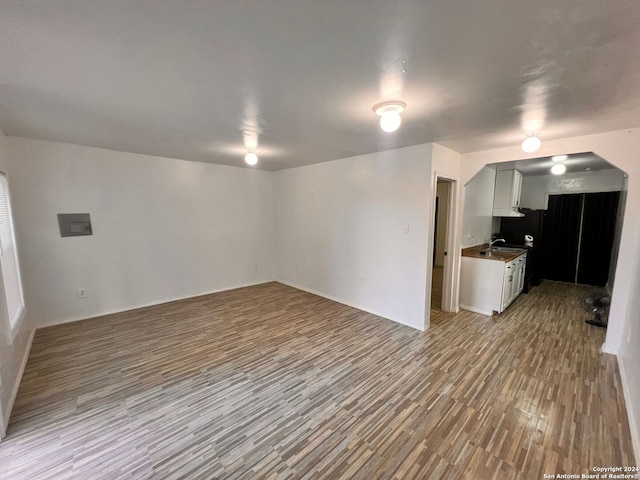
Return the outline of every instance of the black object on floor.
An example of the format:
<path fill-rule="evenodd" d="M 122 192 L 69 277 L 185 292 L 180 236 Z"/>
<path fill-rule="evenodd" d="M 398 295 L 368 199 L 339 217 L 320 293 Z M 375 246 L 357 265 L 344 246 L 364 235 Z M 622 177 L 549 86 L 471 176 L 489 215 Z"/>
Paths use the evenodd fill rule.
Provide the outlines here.
<path fill-rule="evenodd" d="M 585 311 L 594 315 L 594 318 L 585 321 L 590 325 L 605 328 L 607 327 L 608 308 L 611 300 L 609 295 L 598 292 L 594 292 L 584 296 L 581 300 L 581 305 Z"/>

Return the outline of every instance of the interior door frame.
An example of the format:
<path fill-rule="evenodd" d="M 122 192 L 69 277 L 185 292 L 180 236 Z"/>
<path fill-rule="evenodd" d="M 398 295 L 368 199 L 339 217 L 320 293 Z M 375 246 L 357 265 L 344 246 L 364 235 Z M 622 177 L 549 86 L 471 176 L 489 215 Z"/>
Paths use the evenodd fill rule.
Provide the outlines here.
<path fill-rule="evenodd" d="M 431 234 L 435 231 L 435 208 L 438 180 L 449 183 L 448 204 L 445 241 L 445 249 L 446 253 L 443 270 L 442 302 L 441 309 L 446 312 L 457 312 L 457 296 L 453 293 L 457 291 L 456 258 L 455 250 L 457 225 L 456 218 L 458 207 L 458 179 L 449 175 L 440 173 L 436 171 L 433 177 L 429 225 Z M 431 295 L 433 276 L 433 264 L 432 260 L 435 249 L 435 243 L 430 240 L 427 251 L 427 281 L 424 329 L 428 329 L 430 325 Z M 428 235 L 431 240 L 433 235 Z"/>

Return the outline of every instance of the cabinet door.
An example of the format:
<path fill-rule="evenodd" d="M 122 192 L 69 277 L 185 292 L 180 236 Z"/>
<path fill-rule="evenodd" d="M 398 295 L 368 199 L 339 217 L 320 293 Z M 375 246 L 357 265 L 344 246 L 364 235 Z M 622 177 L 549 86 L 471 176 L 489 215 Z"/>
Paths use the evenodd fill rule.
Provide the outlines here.
<path fill-rule="evenodd" d="M 518 279 L 517 290 L 518 294 L 522 292 L 524 288 L 525 277 L 526 263 L 526 259 L 527 257 L 526 254 L 518 257 Z"/>
<path fill-rule="evenodd" d="M 511 199 L 511 207 L 516 208 L 520 207 L 520 202 L 522 183 L 522 175 L 518 170 L 513 170 L 512 184 Z"/>
<path fill-rule="evenodd" d="M 519 275 L 519 268 L 517 259 L 510 263 L 512 272 L 511 291 L 510 299 L 509 303 L 513 302 L 513 301 L 517 296 L 519 292 L 518 290 L 519 278 L 518 273 Z"/>
<path fill-rule="evenodd" d="M 493 209 L 510 209 L 512 206 L 512 170 L 500 170 L 496 172 L 496 179 L 494 195 L 494 202 Z"/>
<path fill-rule="evenodd" d="M 501 312 L 505 310 L 506 308 L 511 302 L 513 298 L 514 272 L 514 264 L 515 263 L 511 262 L 505 265 L 505 270 L 503 284 Z"/>
<path fill-rule="evenodd" d="M 508 303 L 510 292 L 509 293 L 510 287 L 509 281 L 510 271 L 507 266 L 505 266 L 504 277 L 503 279 L 502 294 L 500 312 L 504 311 Z"/>
<path fill-rule="evenodd" d="M 522 174 L 516 170 L 498 170 L 496 174 L 493 209 L 498 212 L 495 216 L 508 215 L 515 209 L 520 208 L 520 200 L 522 181 Z"/>
<path fill-rule="evenodd" d="M 517 297 L 520 292 L 520 283 L 522 275 L 520 259 L 518 258 L 514 263 L 514 276 L 512 296 L 512 301 Z"/>

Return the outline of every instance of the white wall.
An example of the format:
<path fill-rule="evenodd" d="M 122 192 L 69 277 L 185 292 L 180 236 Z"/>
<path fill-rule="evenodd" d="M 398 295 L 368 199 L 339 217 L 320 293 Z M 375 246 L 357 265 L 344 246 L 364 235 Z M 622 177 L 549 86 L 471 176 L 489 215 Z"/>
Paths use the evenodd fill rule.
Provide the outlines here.
<path fill-rule="evenodd" d="M 626 403 L 635 450 L 636 465 L 640 465 L 640 348 L 637 348 L 640 344 L 640 294 L 640 255 L 636 255 L 631 260 L 631 268 L 636 274 L 629 280 L 629 289 L 636 294 L 630 297 L 627 307 L 630 318 L 623 328 L 623 337 L 618 354 L 618 362 L 620 367 Z M 636 250 L 640 252 L 640 239 L 635 245 Z M 619 278 L 615 282 L 614 290 L 618 289 Z"/>
<path fill-rule="evenodd" d="M 424 315 L 428 245 L 434 241 L 429 236 L 430 207 L 435 185 L 431 182 L 432 145 L 427 144 L 349 158 L 277 172 L 275 180 L 276 242 L 278 249 L 279 281 L 316 293 L 419 329 L 424 329 Z"/>
<path fill-rule="evenodd" d="M 212 290 L 269 279 L 273 251 L 278 254 L 278 279 L 418 328 L 425 328 L 424 307 L 428 305 L 429 253 L 432 246 L 433 197 L 437 172 L 459 179 L 460 186 L 468 181 L 487 164 L 526 158 L 518 146 L 459 155 L 436 144 L 421 145 L 278 172 L 274 174 L 44 142 L 10 139 L 11 167 L 10 183 L 15 169 L 19 201 L 25 215 L 17 215 L 18 243 L 26 271 L 28 317 L 34 325 L 91 315 L 114 304 L 116 310 L 178 296 L 195 295 L 205 282 Z M 618 354 L 637 455 L 640 443 L 640 324 L 640 223 L 635 220 L 640 214 L 640 131 L 629 130 L 546 142 L 533 157 L 592 151 L 629 173 L 629 191 L 605 350 Z M 59 239 L 54 214 L 66 211 L 91 211 L 96 234 L 89 238 Z M 457 215 L 454 230 L 458 247 L 463 236 L 462 197 L 458 193 L 452 206 Z M 491 233 L 491 213 L 480 228 L 478 241 L 486 241 Z M 88 288 L 89 298 L 75 299 L 75 288 Z M 5 356 L 12 359 L 21 357 L 0 349 L 4 381 Z M 174 230 L 175 217 L 181 217 L 190 228 Z M 181 241 L 190 247 L 178 254 L 170 248 Z M 270 238 L 275 208 L 276 248 Z M 124 270 L 126 287 L 113 284 Z M 135 235 L 129 234 L 132 225 L 147 225 Z M 191 256 L 203 257 L 208 265 L 196 265 Z M 105 299 L 94 299 L 91 294 L 106 291 Z M 236 262 L 224 262 L 225 254 L 231 254 Z M 248 273 L 256 262 L 262 271 Z M 452 257 L 459 263 L 459 247 Z M 139 282 L 151 278 L 151 287 Z M 43 309 L 50 303 L 54 314 Z M 166 258 L 166 262 L 153 262 L 154 258 Z M 61 285 L 55 272 L 63 273 Z M 164 239 L 169 226 L 173 234 Z M 483 190 L 493 193 L 493 185 Z M 181 194 L 189 189 L 194 195 Z"/>
<path fill-rule="evenodd" d="M 611 308 L 606 338 L 603 351 L 617 355 L 619 363 L 634 444 L 636 460 L 640 462 L 640 349 L 636 346 L 640 344 L 640 269 L 640 224 L 637 220 L 640 216 L 640 129 L 636 128 L 599 134 L 544 141 L 540 150 L 527 156 L 518 146 L 463 154 L 461 161 L 461 181 L 468 181 L 486 164 L 532 158 L 592 151 L 628 174 L 628 190 L 615 277 Z"/>
<path fill-rule="evenodd" d="M 462 229 L 463 233 L 462 248 L 481 244 L 489 242 L 491 238 L 493 225 L 493 204 L 495 185 L 495 169 L 488 167 L 482 167 L 466 185 L 464 191 L 464 205 Z"/>
<path fill-rule="evenodd" d="M 607 284 L 610 294 L 614 285 L 616 268 L 619 257 L 619 251 L 623 225 L 624 225 L 624 216 L 626 207 L 628 186 L 628 182 L 627 178 L 624 178 L 620 195 L 617 212 L 613 241 L 613 245 L 611 254 L 610 267 Z"/>
<path fill-rule="evenodd" d="M 28 356 L 34 331 L 28 328 L 22 328 L 13 341 L 11 345 L 0 344 L 0 437 L 4 436 L 8 422 L 12 405 L 20 383 L 22 372 Z M 0 131 L 0 170 L 7 174 L 11 198 L 13 199 L 16 188 L 9 165 L 8 153 L 6 148 L 7 138 Z M 19 244 L 18 249 L 20 260 L 24 262 L 24 254 Z M 0 315 L 6 315 L 6 311 L 2 308 Z M 7 321 L 4 317 L 1 321 Z M 27 303 L 27 311 L 29 306 Z"/>
<path fill-rule="evenodd" d="M 623 172 L 617 169 L 609 169 L 590 172 L 570 173 L 561 176 L 553 175 L 547 175 L 524 177 L 522 185 L 521 204 L 523 208 L 538 209 L 547 209 L 548 195 L 553 194 L 579 193 L 620 191 L 624 180 Z"/>
<path fill-rule="evenodd" d="M 274 280 L 274 262 L 272 190 L 272 173 L 268 172 L 126 153 L 74 145 L 9 137 L 7 144 L 11 158 L 12 190 L 18 246 L 20 250 L 29 325 L 36 327 L 70 321 L 206 293 Z M 93 236 L 60 238 L 57 213 L 91 213 Z M 79 288 L 86 289 L 87 298 L 76 297 Z"/>

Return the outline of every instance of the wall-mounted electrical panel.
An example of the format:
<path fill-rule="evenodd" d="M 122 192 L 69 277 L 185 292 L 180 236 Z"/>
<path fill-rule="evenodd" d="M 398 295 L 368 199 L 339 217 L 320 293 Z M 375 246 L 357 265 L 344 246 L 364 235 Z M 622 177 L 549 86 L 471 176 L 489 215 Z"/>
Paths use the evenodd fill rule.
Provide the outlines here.
<path fill-rule="evenodd" d="M 75 213 L 73 214 L 59 214 L 57 215 L 60 232 L 61 237 L 80 236 L 92 235 L 92 227 L 89 213 Z"/>

